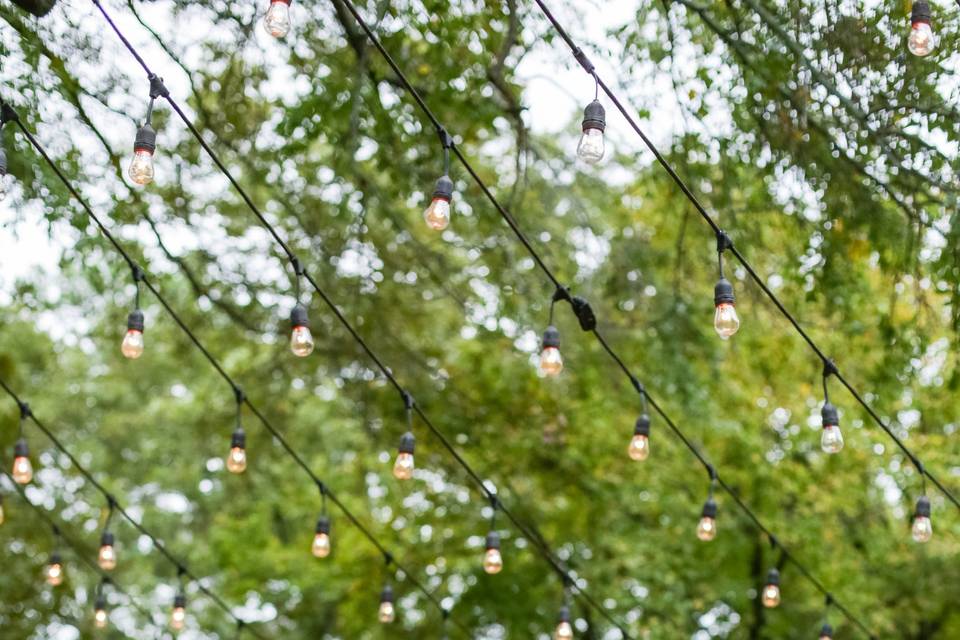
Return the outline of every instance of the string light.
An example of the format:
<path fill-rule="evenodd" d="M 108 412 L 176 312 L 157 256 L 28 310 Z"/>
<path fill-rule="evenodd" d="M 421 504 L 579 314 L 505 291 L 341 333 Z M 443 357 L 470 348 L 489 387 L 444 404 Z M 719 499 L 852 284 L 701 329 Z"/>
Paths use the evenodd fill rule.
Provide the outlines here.
<path fill-rule="evenodd" d="M 5 521 L 5 514 L 2 494 L 0 494 L 0 525 L 2 525 Z"/>
<path fill-rule="evenodd" d="M 24 435 L 24 424 L 26 420 L 31 414 L 29 406 L 25 403 L 18 403 L 20 412 L 18 427 L 18 439 L 15 443 L 14 448 L 14 458 L 12 472 L 12 477 L 16 483 L 23 485 L 30 483 L 33 477 L 33 470 L 29 455 L 29 448 Z"/>
<path fill-rule="evenodd" d="M 178 569 L 178 582 L 179 580 L 178 590 L 175 596 L 170 618 L 170 628 L 175 631 L 180 631 L 185 627 L 187 600 L 184 588 L 184 578 L 185 572 L 182 567 Z"/>
<path fill-rule="evenodd" d="M 455 185 L 449 176 L 450 166 L 450 150 L 453 145 L 453 140 L 442 128 L 439 132 L 443 149 L 443 174 L 436 182 L 430 203 L 424 212 L 424 219 L 429 228 L 438 231 L 442 231 L 448 227 L 451 217 L 451 202 Z"/>
<path fill-rule="evenodd" d="M 294 260 L 295 280 L 295 293 L 296 303 L 290 314 L 290 322 L 292 327 L 290 345 L 291 352 L 297 357 L 307 357 L 314 351 L 314 341 L 310 329 L 307 309 L 300 301 L 300 278 L 304 274 L 298 261 Z"/>
<path fill-rule="evenodd" d="M 839 417 L 837 408 L 830 402 L 827 380 L 834 370 L 832 362 L 828 361 L 824 368 L 823 379 L 824 404 L 821 410 L 822 425 L 821 444 L 822 450 L 830 455 L 840 452 L 844 446 L 843 436 L 839 426 Z"/>
<path fill-rule="evenodd" d="M 635 425 L 634 434 L 628 447 L 628 454 L 631 459 L 635 461 L 644 461 L 649 457 L 650 451 L 649 437 L 651 424 L 649 415 L 644 411 L 636 421 Z"/>
<path fill-rule="evenodd" d="M 395 598 L 392 586 L 388 582 L 383 588 L 380 598 L 380 602 L 378 612 L 378 618 L 380 623 L 385 624 L 390 624 L 394 622 L 396 617 Z"/>
<path fill-rule="evenodd" d="M 499 533 L 491 529 L 486 536 L 484 559 L 483 560 L 483 568 L 486 573 L 490 575 L 494 575 L 500 573 L 503 568 L 503 561 L 501 551 L 501 543 Z"/>
<path fill-rule="evenodd" d="M 103 590 L 105 584 L 107 579 L 103 578 L 97 587 L 97 591 L 94 609 L 94 621 L 97 628 L 102 629 L 106 627 L 108 623 L 108 619 L 107 602 Z"/>
<path fill-rule="evenodd" d="M 929 55 L 936 48 L 936 39 L 931 28 L 931 9 L 929 3 L 925 0 L 915 0 L 912 7 L 911 18 L 911 28 L 908 40 L 908 49 L 914 55 L 921 57 Z"/>
<path fill-rule="evenodd" d="M 136 289 L 134 310 L 129 313 L 127 321 L 127 331 L 121 345 L 121 351 L 124 356 L 129 359 L 137 359 L 143 354 L 145 345 L 143 333 L 144 331 L 144 315 L 140 308 L 140 283 L 143 276 L 142 272 L 138 268 L 134 268 L 134 278 Z"/>
<path fill-rule="evenodd" d="M 724 276 L 723 261 L 723 254 L 732 244 L 729 237 L 724 231 L 718 231 L 717 236 L 717 244 L 719 279 L 715 287 L 714 299 L 715 303 L 714 327 L 717 333 L 722 339 L 726 340 L 733 336 L 739 329 L 740 321 L 735 308 L 736 301 L 733 286 Z"/>
<path fill-rule="evenodd" d="M 710 481 L 707 500 L 702 509 L 701 516 L 696 533 L 699 540 L 707 542 L 715 539 L 717 532 L 716 518 L 718 511 L 717 504 L 714 499 L 714 490 L 717 480 L 717 476 L 713 467 L 708 465 L 707 469 L 710 476 Z"/>
<path fill-rule="evenodd" d="M 780 584 L 780 572 L 775 568 L 770 568 L 767 577 L 765 585 L 762 592 L 762 602 L 765 607 L 770 608 L 774 608 L 778 607 L 781 601 Z"/>
<path fill-rule="evenodd" d="M 327 506 L 326 502 L 327 494 L 325 485 L 320 482 L 319 486 L 322 504 L 320 517 L 318 519 L 315 529 L 315 534 L 311 549 L 312 554 L 317 558 L 325 558 L 329 556 L 331 552 L 331 522 L 327 512 Z"/>
<path fill-rule="evenodd" d="M 101 569 L 105 571 L 111 571 L 115 569 L 117 564 L 117 554 L 114 546 L 115 542 L 113 533 L 109 531 L 109 526 L 115 511 L 116 503 L 112 496 L 108 496 L 108 514 L 103 527 L 98 555 L 98 563 Z"/>
<path fill-rule="evenodd" d="M 242 408 L 245 397 L 243 393 L 240 389 L 235 389 L 236 403 L 236 425 L 231 438 L 231 447 L 226 459 L 226 466 L 229 472 L 236 474 L 241 474 L 246 470 L 247 464 L 247 457 L 245 448 L 246 442 L 246 437 L 242 425 Z"/>
<path fill-rule="evenodd" d="M 266 32 L 272 36 L 278 38 L 285 37 L 291 28 L 290 9 L 291 0 L 271 0 L 269 8 L 263 20 L 263 25 Z"/>
<path fill-rule="evenodd" d="M 931 518 L 931 504 L 926 495 L 922 495 L 917 502 L 912 527 L 912 538 L 919 543 L 926 543 L 932 538 L 933 532 Z"/>
<path fill-rule="evenodd" d="M 143 186 L 150 184 L 155 179 L 155 174 L 153 158 L 156 150 L 157 133 L 152 126 L 152 115 L 156 98 L 162 95 L 162 81 L 158 83 L 151 77 L 150 99 L 146 116 L 143 124 L 137 131 L 134 143 L 134 152 L 128 172 L 130 179 L 136 184 Z"/>
<path fill-rule="evenodd" d="M 56 587 L 61 585 L 64 579 L 64 571 L 62 557 L 59 551 L 54 551 L 51 555 L 47 564 L 44 569 L 44 574 L 46 582 L 51 586 Z"/>
<path fill-rule="evenodd" d="M 554 325 L 553 320 L 556 302 L 562 298 L 562 291 L 558 289 L 551 300 L 550 307 L 548 325 L 542 337 L 541 351 L 539 365 L 539 372 L 545 376 L 557 376 L 563 371 L 563 360 L 560 351 L 560 332 Z"/>
<path fill-rule="evenodd" d="M 824 623 L 821 629 L 819 636 L 819 640 L 832 640 L 833 636 L 833 630 L 832 626 L 828 623 Z"/>
<path fill-rule="evenodd" d="M 572 626 L 570 622 L 570 613 L 568 604 L 564 604 L 559 611 L 558 619 L 558 623 L 554 632 L 553 640 L 572 640 L 574 636 Z"/>
<path fill-rule="evenodd" d="M 414 403 L 413 398 L 408 393 L 404 392 L 403 396 L 405 405 L 405 409 L 408 426 L 408 430 L 401 437 L 398 448 L 398 452 L 393 469 L 393 474 L 396 479 L 401 480 L 410 480 L 413 476 L 415 465 L 414 455 L 415 449 L 415 437 L 412 430 L 413 426 L 412 416 Z"/>
<path fill-rule="evenodd" d="M 580 159 L 589 164 L 596 164 L 603 158 L 605 151 L 604 131 L 606 126 L 605 109 L 598 100 L 599 88 L 597 83 L 594 100 L 585 107 L 582 123 L 582 134 L 577 147 L 577 155 Z"/>

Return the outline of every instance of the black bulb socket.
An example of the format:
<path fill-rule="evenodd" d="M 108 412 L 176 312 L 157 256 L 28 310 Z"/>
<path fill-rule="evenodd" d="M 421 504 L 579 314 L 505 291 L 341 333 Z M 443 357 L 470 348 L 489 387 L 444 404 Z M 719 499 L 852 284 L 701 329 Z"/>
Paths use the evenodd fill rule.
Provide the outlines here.
<path fill-rule="evenodd" d="M 820 638 L 824 637 L 831 638 L 833 637 L 833 630 L 831 624 L 826 623 L 821 627 Z"/>
<path fill-rule="evenodd" d="M 735 304 L 735 296 L 732 283 L 724 277 L 721 277 L 715 286 L 715 305 L 719 306 L 721 304 Z"/>
<path fill-rule="evenodd" d="M 101 547 L 108 546 L 113 546 L 115 541 L 114 535 L 108 531 L 102 534 L 101 539 Z"/>
<path fill-rule="evenodd" d="M 560 609 L 558 617 L 558 622 L 562 623 L 565 622 L 570 623 L 570 612 L 568 606 L 564 605 Z"/>
<path fill-rule="evenodd" d="M 443 175 L 437 180 L 433 194 L 433 199 L 441 199 L 448 202 L 452 199 L 454 188 L 454 184 L 451 178 L 447 175 Z"/>
<path fill-rule="evenodd" d="M 929 3 L 925 0 L 917 0 L 913 2 L 911 16 L 911 22 L 915 24 L 919 23 L 931 24 L 932 13 Z"/>
<path fill-rule="evenodd" d="M 582 130 L 586 131 L 590 129 L 596 129 L 601 131 L 605 130 L 606 123 L 605 118 L 605 109 L 597 99 L 588 104 L 584 111 L 584 115 L 582 123 Z"/>
<path fill-rule="evenodd" d="M 307 310 L 305 306 L 299 303 L 297 303 L 290 313 L 290 321 L 293 328 L 302 327 L 309 327 L 309 322 Z"/>
<path fill-rule="evenodd" d="M 921 496 L 917 502 L 915 516 L 918 517 L 924 517 L 929 518 L 931 514 L 931 505 L 929 499 L 925 496 Z"/>
<path fill-rule="evenodd" d="M 25 439 L 21 438 L 22 439 L 17 440 L 14 446 L 14 453 L 15 457 L 25 457 L 29 456 L 29 448 L 27 443 Z"/>
<path fill-rule="evenodd" d="M 62 565 L 62 557 L 60 553 L 55 551 L 51 555 L 49 561 L 49 565 Z"/>
<path fill-rule="evenodd" d="M 767 586 L 780 586 L 780 575 L 779 571 L 775 568 L 771 568 L 768 573 L 766 582 Z"/>
<path fill-rule="evenodd" d="M 400 441 L 398 449 L 398 453 L 414 454 L 415 446 L 415 436 L 409 431 L 402 435 Z"/>
<path fill-rule="evenodd" d="M 106 598 L 102 595 L 98 595 L 95 602 L 95 610 L 99 611 L 106 610 Z"/>
<path fill-rule="evenodd" d="M 389 585 L 385 585 L 381 593 L 381 597 L 380 599 L 381 603 L 393 603 L 395 600 L 394 592 L 391 585 L 387 584 Z"/>
<path fill-rule="evenodd" d="M 495 549 L 499 550 L 501 547 L 501 542 L 500 537 L 498 533 L 494 531 L 490 531 L 486 537 L 486 549 L 489 550 Z"/>
<path fill-rule="evenodd" d="M 246 439 L 245 432 L 242 428 L 238 428 L 232 433 L 231 444 L 231 448 L 236 448 L 245 449 L 245 445 Z"/>
<path fill-rule="evenodd" d="M 715 502 L 713 498 L 709 498 L 705 503 L 702 510 L 702 517 L 707 518 L 716 519 L 718 511 L 717 503 Z"/>
<path fill-rule="evenodd" d="M 139 308 L 129 313 L 127 323 L 128 330 L 135 330 L 142 333 L 144 330 L 144 314 Z"/>
<path fill-rule="evenodd" d="M 650 418 L 645 412 L 636 421 L 634 435 L 638 435 L 649 436 L 651 423 Z"/>
<path fill-rule="evenodd" d="M 839 421 L 838 410 L 831 402 L 825 402 L 821 410 L 822 424 L 824 428 L 831 426 L 839 426 Z"/>
<path fill-rule="evenodd" d="M 331 524 L 330 519 L 326 516 L 321 516 L 318 520 L 316 526 L 315 532 L 318 534 L 330 535 Z"/>
<path fill-rule="evenodd" d="M 137 130 L 134 146 L 134 151 L 147 151 L 152 154 L 156 151 L 156 140 L 157 136 L 156 132 L 150 124 L 146 123 Z"/>
<path fill-rule="evenodd" d="M 560 348 L 560 334 L 557 328 L 551 325 L 547 327 L 543 335 L 543 348 L 551 347 L 556 348 Z"/>
<path fill-rule="evenodd" d="M 185 609 L 187 604 L 187 600 L 185 594 L 181 593 L 176 594 L 173 605 L 175 609 L 176 608 Z"/>

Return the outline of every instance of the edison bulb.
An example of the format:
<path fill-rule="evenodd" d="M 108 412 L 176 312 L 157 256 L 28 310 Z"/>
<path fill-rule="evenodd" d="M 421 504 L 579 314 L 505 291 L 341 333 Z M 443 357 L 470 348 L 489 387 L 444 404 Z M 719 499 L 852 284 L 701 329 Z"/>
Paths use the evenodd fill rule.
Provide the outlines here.
<path fill-rule="evenodd" d="M 601 129 L 595 128 L 588 128 L 583 131 L 577 149 L 577 154 L 580 159 L 589 164 L 594 164 L 598 162 L 603 158 L 605 151 L 604 133 Z"/>
<path fill-rule="evenodd" d="M 431 229 L 438 231 L 446 229 L 449 224 L 451 215 L 451 206 L 449 200 L 441 197 L 434 197 L 430 204 L 424 212 L 424 220 Z"/>
<path fill-rule="evenodd" d="M 171 614 L 170 625 L 173 630 L 178 631 L 183 629 L 185 625 L 186 612 L 184 607 L 177 606 L 173 608 Z"/>
<path fill-rule="evenodd" d="M 94 619 L 96 627 L 102 629 L 107 626 L 108 618 L 107 612 L 105 608 L 98 607 L 95 611 Z"/>
<path fill-rule="evenodd" d="M 628 454 L 631 459 L 635 461 L 642 461 L 647 459 L 650 453 L 648 436 L 641 434 L 637 434 L 632 437 L 628 450 Z"/>
<path fill-rule="evenodd" d="M 268 11 L 264 18 L 263 23 L 265 29 L 272 37 L 283 38 L 289 31 L 291 26 L 290 15 L 289 0 L 272 0 Z"/>
<path fill-rule="evenodd" d="M 412 478 L 415 466 L 414 457 L 413 453 L 399 452 L 397 456 L 393 470 L 394 477 L 400 480 L 407 480 Z"/>
<path fill-rule="evenodd" d="M 310 355 L 314 348 L 314 343 L 311 331 L 308 326 L 296 326 L 292 329 L 291 336 L 290 347 L 293 354 L 299 357 L 305 357 Z"/>
<path fill-rule="evenodd" d="M 770 608 L 775 608 L 780 604 L 781 600 L 780 589 L 778 585 L 773 584 L 769 584 L 764 587 L 762 594 L 762 602 L 765 607 Z"/>
<path fill-rule="evenodd" d="M 703 516 L 700 521 L 697 528 L 697 537 L 702 541 L 712 541 L 716 536 L 717 531 L 716 522 L 714 518 L 707 516 Z"/>
<path fill-rule="evenodd" d="M 14 460 L 12 476 L 16 483 L 24 485 L 31 482 L 33 475 L 32 465 L 28 456 L 26 455 L 17 455 Z"/>
<path fill-rule="evenodd" d="M 323 532 L 319 532 L 315 534 L 311 549 L 313 556 L 317 558 L 325 558 L 329 556 L 331 551 L 331 541 L 328 533 Z"/>
<path fill-rule="evenodd" d="M 728 339 L 736 333 L 741 325 L 735 309 L 735 305 L 731 303 L 720 303 L 716 307 L 714 322 L 714 327 L 719 336 L 724 340 Z"/>
<path fill-rule="evenodd" d="M 918 515 L 914 519 L 912 527 L 912 538 L 919 543 L 927 543 L 932 537 L 933 532 L 931 519 L 927 516 Z"/>
<path fill-rule="evenodd" d="M 121 344 L 121 351 L 124 356 L 129 359 L 137 359 L 143 354 L 145 345 L 144 341 L 143 332 L 135 329 L 128 329 Z"/>
<path fill-rule="evenodd" d="M 5 519 L 5 515 L 3 507 L 2 502 L 0 502 L 0 525 L 4 524 Z"/>
<path fill-rule="evenodd" d="M 564 620 L 557 625 L 554 635 L 554 640 L 572 640 L 574 636 L 572 627 L 569 622 Z"/>
<path fill-rule="evenodd" d="M 105 544 L 100 547 L 98 558 L 98 563 L 101 569 L 108 571 L 115 569 L 117 562 L 117 557 L 116 552 L 112 544 Z"/>
<path fill-rule="evenodd" d="M 154 178 L 153 152 L 147 149 L 141 148 L 136 148 L 128 172 L 130 179 L 135 183 L 142 186 L 146 185 L 152 182 Z"/>
<path fill-rule="evenodd" d="M 503 561 L 500 549 L 496 548 L 488 548 L 485 553 L 483 561 L 483 566 L 484 570 L 487 574 L 494 575 L 500 573 L 503 567 Z"/>
<path fill-rule="evenodd" d="M 246 470 L 247 464 L 247 456 L 244 448 L 236 446 L 231 448 L 226 460 L 226 465 L 229 472 L 236 474 L 242 473 Z"/>
<path fill-rule="evenodd" d="M 822 431 L 821 440 L 821 447 L 823 451 L 829 454 L 833 454 L 837 453 L 843 449 L 844 443 L 843 437 L 839 426 L 835 425 L 825 425 Z"/>
<path fill-rule="evenodd" d="M 544 375 L 551 376 L 555 376 L 561 373 L 563 368 L 563 363 L 560 351 L 558 347 L 548 346 L 542 349 L 539 368 Z"/>
<path fill-rule="evenodd" d="M 931 25 L 927 22 L 913 22 L 908 40 L 908 49 L 914 55 L 922 57 L 929 55 L 936 48 L 936 39 L 932 30 Z"/>
<path fill-rule="evenodd" d="M 393 602 L 389 601 L 382 601 L 379 608 L 378 617 L 379 621 L 384 624 L 388 624 L 394 622 L 396 613 Z"/>
<path fill-rule="evenodd" d="M 45 579 L 48 584 L 55 587 L 61 585 L 64 577 L 63 572 L 63 567 L 61 563 L 58 559 L 52 559 L 50 563 L 45 568 Z"/>

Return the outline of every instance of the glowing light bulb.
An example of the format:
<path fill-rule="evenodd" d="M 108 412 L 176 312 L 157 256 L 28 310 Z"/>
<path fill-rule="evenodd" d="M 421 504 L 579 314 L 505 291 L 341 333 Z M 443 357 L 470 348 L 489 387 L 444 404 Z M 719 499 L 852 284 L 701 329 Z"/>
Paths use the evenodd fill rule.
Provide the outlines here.
<path fill-rule="evenodd" d="M 715 287 L 715 308 L 714 327 L 718 335 L 725 340 L 730 338 L 739 330 L 740 322 L 735 307 L 735 297 L 732 284 L 722 276 Z"/>
<path fill-rule="evenodd" d="M 649 443 L 650 421 L 648 414 L 643 414 L 636 420 L 635 431 L 628 448 L 628 454 L 631 459 L 635 461 L 642 461 L 648 458 L 650 452 Z"/>
<path fill-rule="evenodd" d="M 697 528 L 697 536 L 700 541 L 711 541 L 716 537 L 717 529 L 716 521 L 717 511 L 717 505 L 713 498 L 709 498 L 705 504 L 702 511 L 702 515 Z"/>
<path fill-rule="evenodd" d="M 231 448 L 226 459 L 226 466 L 229 472 L 236 474 L 242 473 L 246 470 L 247 464 L 247 458 L 245 448 L 245 433 L 242 428 L 238 427 L 232 435 Z"/>
<path fill-rule="evenodd" d="M 781 601 L 780 586 L 780 578 L 779 571 L 775 568 L 771 568 L 768 573 L 767 580 L 762 592 L 762 602 L 765 607 L 772 608 L 778 607 Z"/>
<path fill-rule="evenodd" d="M 302 357 L 306 357 L 310 355 L 314 348 L 314 342 L 309 326 L 307 311 L 302 304 L 298 303 L 292 310 L 290 318 L 292 328 L 290 346 L 292 352 L 295 356 Z"/>
<path fill-rule="evenodd" d="M 573 640 L 573 629 L 570 623 L 569 608 L 565 606 L 561 608 L 557 626 L 553 636 L 553 640 Z"/>
<path fill-rule="evenodd" d="M 14 452 L 14 459 L 12 472 L 12 476 L 15 482 L 22 485 L 28 484 L 32 480 L 33 474 L 32 465 L 29 458 L 29 449 L 25 439 L 21 438 L 15 443 Z"/>
<path fill-rule="evenodd" d="M 2 500 L 0 500 L 0 525 L 4 524 L 5 518 L 5 514 L 3 506 Z"/>
<path fill-rule="evenodd" d="M 486 547 L 483 562 L 484 571 L 488 574 L 493 575 L 500 573 L 503 567 L 503 561 L 500 549 L 500 538 L 497 532 L 492 531 L 488 533 L 486 540 Z"/>
<path fill-rule="evenodd" d="M 270 7 L 264 18 L 263 23 L 265 29 L 271 36 L 279 38 L 286 36 L 289 31 L 291 26 L 290 13 L 290 0 L 271 0 Z"/>
<path fill-rule="evenodd" d="M 115 569 L 117 562 L 117 555 L 114 546 L 114 537 L 112 533 L 108 532 L 104 532 L 101 538 L 101 544 L 98 555 L 98 563 L 101 569 L 108 571 Z"/>
<path fill-rule="evenodd" d="M 411 432 L 407 432 L 401 438 L 397 456 L 393 470 L 394 477 L 400 480 L 408 480 L 412 478 L 415 467 L 414 457 L 415 443 L 415 438 Z"/>
<path fill-rule="evenodd" d="M 585 109 L 582 124 L 582 134 L 577 149 L 577 154 L 580 159 L 589 164 L 595 164 L 603 158 L 605 151 L 604 133 L 605 127 L 605 110 L 598 100 L 594 100 Z"/>
<path fill-rule="evenodd" d="M 50 585 L 55 587 L 61 585 L 64 578 L 64 574 L 61 556 L 56 552 L 52 554 L 50 559 L 44 570 L 46 582 Z"/>
<path fill-rule="evenodd" d="M 325 558 L 329 556 L 331 552 L 330 527 L 330 520 L 325 516 L 321 516 L 316 525 L 315 536 L 312 544 L 311 551 L 314 557 L 319 558 Z"/>
<path fill-rule="evenodd" d="M 394 602 L 394 595 L 391 585 L 386 585 L 383 589 L 381 596 L 378 614 L 379 621 L 383 624 L 389 624 L 395 622 L 396 612 Z"/>
<path fill-rule="evenodd" d="M 563 363 L 560 351 L 560 335 L 558 330 L 553 326 L 548 326 L 544 333 L 542 341 L 542 348 L 539 367 L 540 372 L 546 376 L 555 376 L 561 373 L 563 369 Z"/>
<path fill-rule="evenodd" d="M 837 453 L 843 449 L 844 443 L 843 437 L 839 425 L 839 418 L 837 408 L 829 402 L 825 402 L 821 412 L 823 429 L 821 437 L 821 447 L 823 451 L 829 454 L 833 454 Z"/>
<path fill-rule="evenodd" d="M 446 229 L 449 224 L 451 216 L 451 202 L 453 193 L 454 185 L 449 176 L 445 175 L 437 180 L 431 202 L 424 212 L 424 220 L 431 229 L 438 231 Z"/>
<path fill-rule="evenodd" d="M 106 608 L 106 602 L 102 595 L 97 597 L 95 606 L 94 621 L 96 627 L 102 629 L 106 627 L 108 622 L 108 614 Z"/>
<path fill-rule="evenodd" d="M 184 628 L 186 619 L 186 598 L 184 594 L 178 593 L 175 598 L 173 608 L 171 612 L 170 625 L 174 631 L 179 631 Z"/>
<path fill-rule="evenodd" d="M 919 543 L 927 543 L 932 537 L 933 533 L 931 517 L 931 506 L 929 500 L 926 496 L 921 496 L 917 503 L 915 514 L 912 526 L 912 536 L 915 541 Z"/>
<path fill-rule="evenodd" d="M 922 57 L 929 55 L 936 48 L 936 40 L 931 25 L 931 10 L 928 2 L 924 0 L 918 0 L 913 3 L 911 19 L 911 29 L 908 40 L 908 49 L 914 55 Z"/>
<path fill-rule="evenodd" d="M 819 640 L 832 640 L 833 636 L 833 630 L 831 626 L 826 622 L 821 629 L 820 633 Z"/>
<path fill-rule="evenodd" d="M 121 352 L 126 358 L 133 359 L 139 358 L 143 353 L 145 344 L 143 335 L 144 327 L 144 317 L 141 311 L 138 309 L 128 314 L 127 331 L 121 345 Z"/>
<path fill-rule="evenodd" d="M 156 149 L 156 131 L 147 123 L 138 129 L 134 146 L 134 154 L 128 172 L 129 177 L 134 183 L 143 186 L 152 182 L 155 176 L 154 171 L 153 157 Z"/>

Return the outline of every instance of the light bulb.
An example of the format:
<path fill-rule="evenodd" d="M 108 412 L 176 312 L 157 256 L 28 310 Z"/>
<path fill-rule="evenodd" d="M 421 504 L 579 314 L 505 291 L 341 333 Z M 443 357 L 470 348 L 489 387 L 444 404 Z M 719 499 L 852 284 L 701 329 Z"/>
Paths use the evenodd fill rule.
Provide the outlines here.
<path fill-rule="evenodd" d="M 381 598 L 378 613 L 378 618 L 381 624 L 389 624 L 395 622 L 396 612 L 394 602 L 394 596 L 392 588 L 388 583 L 384 588 L 381 594 Z"/>
<path fill-rule="evenodd" d="M 307 310 L 302 304 L 298 303 L 293 309 L 290 317 L 292 328 L 290 346 L 292 352 L 295 356 L 302 357 L 310 356 L 314 348 L 314 343 L 312 334 L 309 328 Z"/>
<path fill-rule="evenodd" d="M 147 123 L 138 129 L 134 146 L 134 154 L 128 172 L 130 179 L 135 183 L 142 186 L 151 183 L 155 176 L 154 171 L 153 158 L 156 148 L 156 131 Z"/>
<path fill-rule="evenodd" d="M 143 335 L 144 327 L 144 317 L 141 311 L 138 309 L 129 314 L 127 324 L 128 328 L 121 345 L 121 352 L 126 358 L 133 359 L 137 359 L 143 354 L 144 348 L 144 339 Z"/>
<path fill-rule="evenodd" d="M 117 562 L 117 555 L 114 546 L 114 538 L 113 534 L 109 532 L 105 532 L 102 536 L 101 540 L 101 544 L 98 555 L 98 563 L 101 569 L 108 571 L 115 569 Z"/>
<path fill-rule="evenodd" d="M 768 608 L 774 608 L 780 605 L 781 600 L 780 587 L 780 578 L 779 571 L 775 568 L 771 568 L 768 574 L 767 580 L 762 592 L 762 604 Z"/>
<path fill-rule="evenodd" d="M 226 465 L 229 472 L 236 474 L 242 473 L 246 470 L 247 464 L 247 458 L 245 448 L 245 434 L 242 428 L 238 427 L 233 433 L 231 443 L 231 448 L 226 459 Z"/>
<path fill-rule="evenodd" d="M 548 326 L 544 333 L 542 341 L 542 349 L 540 358 L 539 369 L 542 374 L 546 376 L 555 376 L 561 373 L 563 369 L 563 363 L 560 351 L 560 338 L 559 331 L 553 326 Z"/>
<path fill-rule="evenodd" d="M 438 231 L 446 229 L 449 224 L 451 215 L 451 204 L 454 186 L 452 181 L 446 174 L 437 180 L 431 202 L 424 212 L 424 220 L 431 229 Z"/>
<path fill-rule="evenodd" d="M 917 0 L 913 5 L 911 19 L 911 29 L 908 40 L 908 49 L 914 55 L 922 57 L 930 54 L 936 48 L 936 39 L 931 28 L 931 12 L 929 3 L 923 0 Z"/>
<path fill-rule="evenodd" d="M 827 622 L 822 627 L 820 633 L 819 640 L 832 640 L 833 636 L 833 630 L 831 626 Z"/>
<path fill-rule="evenodd" d="M 106 627 L 108 622 L 108 617 L 105 600 L 102 596 L 98 596 L 95 606 L 94 621 L 96 627 L 101 629 Z"/>
<path fill-rule="evenodd" d="M 488 533 L 486 540 L 486 548 L 483 561 L 483 568 L 486 573 L 492 575 L 500 573 L 503 567 L 503 561 L 500 549 L 500 538 L 498 533 L 492 531 Z"/>
<path fill-rule="evenodd" d="M 926 496 L 922 496 L 918 501 L 912 526 L 912 536 L 915 541 L 919 543 L 927 543 L 932 537 L 933 533 L 931 516 L 931 508 L 929 500 Z"/>
<path fill-rule="evenodd" d="M 697 531 L 697 536 L 700 541 L 711 541 L 716 537 L 717 529 L 716 521 L 717 509 L 717 505 L 713 499 L 709 498 L 705 504 L 702 511 L 702 516 L 698 524 Z"/>
<path fill-rule="evenodd" d="M 330 522 L 327 517 L 321 516 L 317 523 L 315 531 L 315 536 L 312 544 L 311 551 L 314 557 L 319 558 L 325 558 L 329 556 L 331 551 L 330 528 Z"/>
<path fill-rule="evenodd" d="M 822 422 L 823 426 L 821 438 L 821 447 L 823 451 L 829 454 L 835 454 L 842 450 L 844 445 L 843 437 L 839 425 L 839 419 L 838 412 L 835 406 L 826 401 L 821 412 Z"/>
<path fill-rule="evenodd" d="M 186 598 L 184 594 L 178 593 L 174 601 L 174 605 L 171 612 L 170 625 L 173 630 L 178 631 L 182 630 L 184 628 L 186 619 Z"/>
<path fill-rule="evenodd" d="M 61 585 L 64 578 L 64 574 L 61 556 L 57 553 L 53 553 L 48 564 L 46 566 L 44 571 L 46 582 L 50 585 L 55 587 Z"/>
<path fill-rule="evenodd" d="M 560 611 L 558 623 L 553 636 L 553 640 L 572 640 L 574 636 L 572 627 L 570 623 L 569 607 L 563 606 Z"/>
<path fill-rule="evenodd" d="M 628 448 L 628 454 L 631 459 L 635 461 L 642 461 L 647 459 L 650 453 L 649 440 L 650 421 L 648 414 L 643 414 L 636 420 L 635 431 Z"/>
<path fill-rule="evenodd" d="M 29 451 L 28 446 L 25 440 L 22 438 L 15 443 L 14 452 L 14 459 L 12 472 L 12 476 L 15 482 L 22 485 L 30 483 L 33 476 L 33 472 L 32 465 L 29 458 Z"/>
<path fill-rule="evenodd" d="M 291 26 L 290 15 L 289 0 L 271 0 L 270 7 L 264 18 L 263 23 L 265 30 L 273 37 L 281 38 L 287 35 Z"/>
<path fill-rule="evenodd" d="M 585 108 L 582 124 L 582 134 L 577 149 L 577 154 L 580 159 L 589 164 L 595 164 L 603 158 L 605 150 L 604 136 L 605 124 L 605 110 L 598 100 L 594 100 Z"/>
<path fill-rule="evenodd" d="M 5 514 L 3 506 L 2 500 L 0 500 L 0 525 L 4 524 L 5 518 Z"/>
<path fill-rule="evenodd" d="M 398 448 L 398 453 L 393 470 L 394 477 L 400 480 L 408 480 L 412 478 L 415 467 L 414 455 L 415 443 L 415 439 L 412 433 L 408 432 L 401 437 L 400 444 Z"/>
<path fill-rule="evenodd" d="M 732 284 L 722 276 L 715 287 L 715 308 L 714 327 L 718 335 L 725 340 L 730 338 L 739 330 L 740 322 L 735 307 L 735 297 Z"/>

